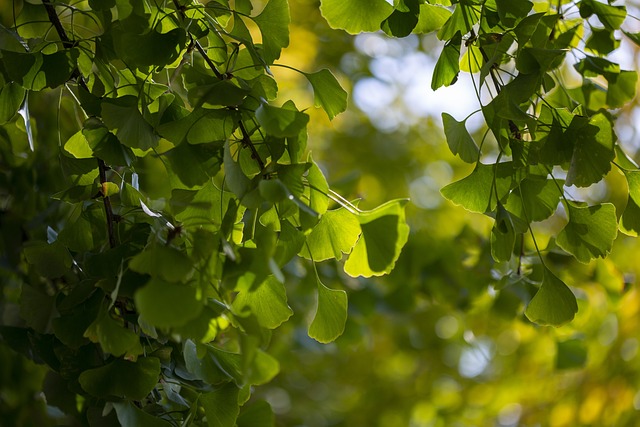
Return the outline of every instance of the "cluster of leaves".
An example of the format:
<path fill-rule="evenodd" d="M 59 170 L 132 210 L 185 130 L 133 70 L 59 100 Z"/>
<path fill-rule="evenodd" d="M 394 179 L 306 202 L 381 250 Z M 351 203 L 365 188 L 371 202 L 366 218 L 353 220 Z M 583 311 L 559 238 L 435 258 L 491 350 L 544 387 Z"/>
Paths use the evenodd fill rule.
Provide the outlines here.
<path fill-rule="evenodd" d="M 352 276 L 376 277 L 391 271 L 408 236 L 403 200 L 392 201 L 365 212 L 330 189 L 320 167 L 305 153 L 309 116 L 291 101 L 275 104 L 278 88 L 270 70 L 289 41 L 289 6 L 287 0 L 269 0 L 258 13 L 251 1 L 216 0 L 203 4 L 190 0 L 143 2 L 135 0 L 88 1 L 77 4 L 47 0 L 22 3 L 12 26 L 0 27 L 0 121 L 2 125 L 3 185 L 9 192 L 3 200 L 3 248 L 18 248 L 3 255 L 3 273 L 19 286 L 21 322 L 0 326 L 1 338 L 17 351 L 50 368 L 44 392 L 49 402 L 79 422 L 97 426 L 109 421 L 127 426 L 187 425 L 234 426 L 272 425 L 274 415 L 266 401 L 249 401 L 253 387 L 270 381 L 279 371 L 279 362 L 267 352 L 272 331 L 292 316 L 285 285 L 286 268 L 295 258 L 315 262 L 347 256 L 343 271 Z M 48 160 L 65 179 L 47 195 L 43 214 L 12 193 L 31 166 L 34 174 L 47 163 L 33 160 L 42 150 L 29 114 L 29 101 L 52 92 L 60 98 L 48 110 L 52 117 L 64 102 L 72 102 L 73 113 L 59 122 L 59 143 Z M 342 334 L 347 316 L 347 293 L 327 287 L 317 280 L 317 302 L 308 333 L 315 340 L 328 343 Z M 329 69 L 304 74 L 314 91 L 315 102 L 331 119 L 346 109 L 347 95 Z M 27 226 L 39 214 L 44 216 L 35 230 Z"/>
<path fill-rule="evenodd" d="M 530 225 L 553 216 L 560 204 L 567 223 L 547 250 L 562 249 L 583 263 L 608 255 L 619 230 L 626 234 L 636 236 L 640 227 L 638 203 L 638 168 L 619 147 L 614 129 L 615 111 L 634 98 L 638 79 L 636 71 L 623 69 L 606 57 L 620 45 L 621 28 L 627 15 L 626 7 L 596 1 L 534 3 L 527 0 L 462 0 L 455 3 L 452 10 L 439 6 L 450 2 L 395 1 L 394 7 L 381 0 L 376 10 L 360 8 L 358 1 L 337 2 L 323 0 L 323 13 L 331 25 L 351 32 L 370 31 L 379 28 L 393 36 L 402 37 L 411 33 L 437 30 L 437 36 L 445 44 L 435 67 L 432 82 L 432 89 L 455 84 L 461 71 L 472 73 L 483 116 L 497 146 L 497 150 L 484 140 L 479 146 L 466 129 L 465 120 L 459 121 L 447 113 L 441 114 L 449 149 L 462 160 L 476 165 L 470 175 L 441 189 L 444 197 L 472 212 L 487 214 L 496 220 L 490 237 L 493 260 L 503 264 L 503 286 L 522 281 L 540 286 L 524 313 L 535 323 L 558 326 L 572 320 L 577 310 L 576 298 L 568 287 L 545 265 Z M 589 205 L 568 195 L 567 187 L 589 187 L 601 181 L 612 169 L 613 164 L 624 174 L 629 186 L 628 204 L 618 221 L 613 203 Z M 582 80 L 576 87 L 569 87 L 563 70 L 568 54 Z M 524 238 L 529 234 L 541 262 L 528 260 Z M 638 43 L 639 35 L 622 31 L 631 41 Z M 483 104 L 481 94 L 489 94 L 490 101 Z"/>

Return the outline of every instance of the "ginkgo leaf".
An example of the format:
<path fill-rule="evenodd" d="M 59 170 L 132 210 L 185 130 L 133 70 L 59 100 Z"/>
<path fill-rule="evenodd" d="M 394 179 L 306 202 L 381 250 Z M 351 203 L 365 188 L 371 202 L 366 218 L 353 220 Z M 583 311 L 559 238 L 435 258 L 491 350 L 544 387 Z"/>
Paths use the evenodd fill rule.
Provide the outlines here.
<path fill-rule="evenodd" d="M 207 417 L 207 425 L 210 427 L 234 427 L 239 413 L 239 408 L 238 399 L 239 389 L 234 383 L 230 382 L 211 392 L 201 394 L 199 398 Z"/>
<path fill-rule="evenodd" d="M 281 50 L 289 45 L 289 30 L 290 18 L 288 0 L 270 0 L 261 13 L 253 19 L 260 29 L 262 36 L 263 57 L 267 64 L 271 64 L 275 60 L 279 58 Z"/>
<path fill-rule="evenodd" d="M 610 252 L 617 233 L 617 219 L 614 204 L 608 203 L 586 207 L 578 206 L 572 203 L 567 203 L 569 221 L 557 238 L 557 243 L 561 248 L 570 253 L 580 262 L 587 263 L 591 260 L 599 257 L 603 258 Z"/>
<path fill-rule="evenodd" d="M 615 156 L 614 147 L 614 143 L 617 138 L 610 121 L 603 113 L 598 113 L 591 117 L 588 123 L 577 131 L 575 137 L 573 154 L 566 181 L 566 185 L 575 185 L 579 187 L 585 187 L 600 181 L 611 168 L 611 163 Z"/>
<path fill-rule="evenodd" d="M 407 199 L 398 199 L 386 203 L 373 210 L 359 213 L 357 217 L 362 231 L 358 240 L 344 266 L 344 271 L 352 277 L 361 276 L 365 277 L 378 276 L 389 273 L 393 269 L 402 249 L 408 238 L 409 232 L 409 227 L 406 223 L 404 209 Z"/>
<path fill-rule="evenodd" d="M 192 319 L 198 316 L 203 306 L 202 302 L 198 300 L 196 288 L 188 285 L 172 283 L 153 278 L 144 286 L 135 292 L 134 299 L 136 307 L 141 316 L 149 323 L 154 326 L 162 328 L 166 328 L 183 325 Z"/>
<path fill-rule="evenodd" d="M 516 236 L 513 222 L 509 213 L 501 204 L 498 204 L 498 209 L 495 222 L 491 232 L 491 252 L 494 259 L 499 262 L 502 261 L 510 261 L 513 252 Z"/>
<path fill-rule="evenodd" d="M 379 30 L 381 22 L 389 16 L 393 11 L 393 7 L 384 0 L 321 0 L 320 4 L 320 8 L 322 15 L 333 29 L 343 29 L 351 34 L 356 34 L 362 32 L 373 32 Z"/>
<path fill-rule="evenodd" d="M 249 313 L 254 315 L 261 326 L 270 329 L 275 329 L 281 324 L 289 319 L 293 312 L 287 303 L 286 291 L 284 285 L 273 276 L 269 276 L 264 282 L 250 289 L 239 292 L 234 301 L 232 307 L 235 314 L 242 316 Z"/>
<path fill-rule="evenodd" d="M 344 291 L 330 289 L 323 284 L 318 280 L 317 308 L 313 319 L 308 330 L 308 336 L 322 343 L 327 343 L 335 340 L 343 333 L 347 317 L 347 295 Z"/>
<path fill-rule="evenodd" d="M 464 161 L 468 163 L 474 163 L 478 161 L 480 150 L 466 128 L 465 124 L 466 120 L 459 122 L 452 116 L 447 113 L 442 113 L 442 117 L 445 134 L 447 142 L 452 153 L 459 156 Z"/>
<path fill-rule="evenodd" d="M 321 218 L 317 225 L 313 228 L 299 254 L 305 258 L 314 260 L 316 262 L 332 259 L 340 260 L 343 254 L 349 254 L 358 239 L 361 232 L 360 224 L 354 214 L 343 208 L 338 208 L 340 209 L 327 211 Z"/>
<path fill-rule="evenodd" d="M 578 310 L 576 299 L 569 287 L 549 270 L 545 269 L 542 283 L 536 294 L 530 302 L 525 310 L 525 314 L 530 321 L 542 325 L 561 326 L 571 321 L 574 317 Z"/>
<path fill-rule="evenodd" d="M 323 69 L 314 73 L 303 73 L 311 84 L 314 92 L 315 107 L 322 107 L 327 114 L 330 120 L 339 114 L 345 111 L 347 107 L 347 92 L 341 86 L 333 74 L 327 69 Z"/>
<path fill-rule="evenodd" d="M 447 9 L 438 5 L 433 5 L 426 3 L 420 5 L 420 12 L 418 22 L 412 32 L 416 34 L 426 34 L 440 29 L 444 23 L 448 20 L 452 13 Z"/>
<path fill-rule="evenodd" d="M 501 200 L 508 194 L 513 182 L 513 167 L 511 161 L 494 165 L 477 164 L 473 172 L 468 176 L 460 180 L 450 184 L 442 188 L 441 192 L 444 197 L 456 204 L 460 205 L 471 212 L 484 213 L 493 209 L 497 204 L 496 193 Z"/>

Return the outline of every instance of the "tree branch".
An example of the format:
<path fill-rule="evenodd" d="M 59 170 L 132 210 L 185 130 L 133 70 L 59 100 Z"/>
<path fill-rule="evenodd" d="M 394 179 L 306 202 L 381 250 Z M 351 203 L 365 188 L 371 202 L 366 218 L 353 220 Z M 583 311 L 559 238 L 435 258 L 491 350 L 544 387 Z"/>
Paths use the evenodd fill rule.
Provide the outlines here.
<path fill-rule="evenodd" d="M 64 29 L 55 9 L 55 7 L 51 0 L 42 0 L 42 3 L 46 10 L 49 20 L 55 29 L 64 47 L 67 49 L 74 47 L 75 43 L 69 39 L 68 35 Z M 115 220 L 112 207 L 109 196 L 105 195 L 103 191 L 101 191 L 103 195 L 103 200 L 107 222 L 107 227 L 109 244 L 112 249 L 116 246 L 116 242 L 114 226 Z M 108 168 L 104 161 L 100 158 L 96 158 L 98 163 L 100 184 L 102 190 L 108 181 L 106 175 Z M 88 92 L 90 92 L 77 67 L 73 71 L 71 77 L 76 79 L 78 85 Z"/>

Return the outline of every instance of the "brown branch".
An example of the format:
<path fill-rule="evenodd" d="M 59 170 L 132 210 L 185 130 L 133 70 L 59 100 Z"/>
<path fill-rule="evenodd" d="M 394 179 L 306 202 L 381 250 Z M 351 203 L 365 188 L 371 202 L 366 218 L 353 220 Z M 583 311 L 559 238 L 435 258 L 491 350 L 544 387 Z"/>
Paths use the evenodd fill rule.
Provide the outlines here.
<path fill-rule="evenodd" d="M 102 159 L 97 158 L 101 188 L 107 222 L 107 229 L 110 248 L 114 248 L 116 244 L 115 232 L 114 228 L 115 218 L 109 196 L 105 195 L 103 190 L 107 182 L 106 172 L 109 168 Z M 58 16 L 53 3 L 49 0 L 41 0 L 44 6 L 48 15 L 49 20 L 54 27 L 64 47 L 68 49 L 74 47 L 75 43 L 69 38 Z M 80 86 L 88 92 L 90 92 L 77 67 L 71 73 L 71 78 L 75 78 L 79 86 Z"/>

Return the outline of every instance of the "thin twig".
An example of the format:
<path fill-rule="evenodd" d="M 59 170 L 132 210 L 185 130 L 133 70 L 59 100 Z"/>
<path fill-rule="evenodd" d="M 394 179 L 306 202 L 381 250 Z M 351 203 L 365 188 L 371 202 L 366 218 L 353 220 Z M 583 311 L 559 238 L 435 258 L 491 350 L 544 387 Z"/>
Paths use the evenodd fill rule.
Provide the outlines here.
<path fill-rule="evenodd" d="M 242 135 L 242 142 L 244 146 L 250 149 L 252 153 L 251 157 L 257 162 L 260 169 L 262 173 L 265 169 L 265 165 L 253 143 L 251 140 L 249 135 L 242 121 L 240 119 L 239 123 L 239 127 L 241 131 Z"/>

